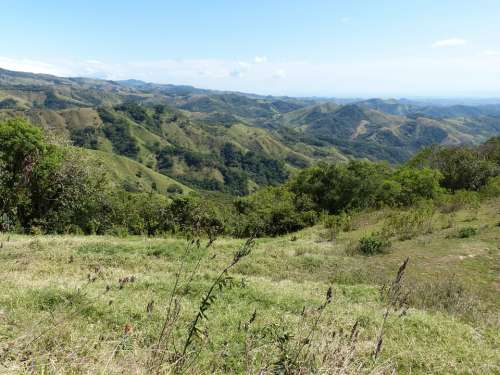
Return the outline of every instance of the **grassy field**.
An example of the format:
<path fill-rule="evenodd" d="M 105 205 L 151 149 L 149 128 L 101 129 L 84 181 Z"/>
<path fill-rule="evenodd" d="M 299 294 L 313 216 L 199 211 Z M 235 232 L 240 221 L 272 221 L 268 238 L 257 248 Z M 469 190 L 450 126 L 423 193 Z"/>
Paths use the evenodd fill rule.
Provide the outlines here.
<path fill-rule="evenodd" d="M 326 241 L 323 227 L 318 226 L 285 237 L 257 239 L 251 252 L 229 270 L 230 278 L 218 283 L 204 317 L 197 324 L 196 334 L 182 357 L 190 325 L 199 310 L 201 300 L 222 270 L 233 261 L 235 251 L 244 244 L 243 240 L 220 238 L 206 249 L 206 240 L 188 247 L 184 238 L 103 237 L 0 235 L 0 373 L 63 374 L 224 373 L 286 373 L 288 363 L 296 373 L 393 373 L 486 374 L 500 374 L 500 254 L 499 199 L 483 203 L 479 210 L 461 210 L 451 217 L 440 213 L 434 216 L 431 232 L 405 241 L 394 239 L 387 253 L 371 256 L 351 254 L 353 246 L 360 237 L 381 227 L 388 211 L 365 213 L 354 218 L 352 230 L 343 233 L 334 241 Z M 410 258 L 401 285 L 408 309 L 391 308 L 380 287 L 394 278 L 400 265 L 406 258 Z M 171 311 L 179 311 L 166 323 L 169 339 L 158 342 L 176 280 L 179 281 Z M 390 312 L 384 326 L 380 355 L 373 357 L 386 310 Z M 333 289 L 331 303 L 324 302 L 330 285 Z M 471 227 L 476 230 L 466 235 L 459 229 Z"/>

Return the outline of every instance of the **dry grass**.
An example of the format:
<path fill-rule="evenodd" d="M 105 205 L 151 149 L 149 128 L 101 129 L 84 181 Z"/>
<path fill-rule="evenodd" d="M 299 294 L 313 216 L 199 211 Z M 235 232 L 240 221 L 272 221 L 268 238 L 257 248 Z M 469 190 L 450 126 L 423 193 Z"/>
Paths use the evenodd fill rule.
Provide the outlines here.
<path fill-rule="evenodd" d="M 252 253 L 240 261 L 227 274 L 233 278 L 218 293 L 198 328 L 199 332 L 188 351 L 191 362 L 178 373 L 258 373 L 263 369 L 268 373 L 286 363 L 297 373 L 390 373 L 395 368 L 401 373 L 462 373 L 491 374 L 500 372 L 498 349 L 500 345 L 499 328 L 500 270 L 498 213 L 500 209 L 498 200 L 480 206 L 474 221 L 467 210 L 457 211 L 452 228 L 443 229 L 445 218 L 437 215 L 434 230 L 406 241 L 394 241 L 390 252 L 372 257 L 345 254 L 347 244 L 383 227 L 383 216 L 376 212 L 360 217 L 355 230 L 343 233 L 333 242 L 322 240 L 320 227 L 307 229 L 292 236 L 257 240 Z M 142 374 L 151 371 L 151 357 L 169 305 L 169 297 L 175 282 L 186 241 L 178 238 L 43 236 L 38 237 L 2 234 L 0 240 L 0 373 L 69 374 Z M 208 249 L 188 287 L 184 277 L 176 295 L 180 303 L 178 319 L 159 372 L 169 373 L 175 369 L 176 353 L 182 351 L 189 325 L 199 310 L 201 300 L 222 270 L 229 264 L 242 241 L 223 237 Z M 381 350 L 376 361 L 372 356 L 388 304 L 380 292 L 381 285 L 392 279 L 402 261 L 408 257 L 410 261 L 406 270 L 403 293 L 411 291 L 406 302 L 410 306 L 404 316 L 392 313 L 385 320 Z M 459 227 L 480 227 L 477 234 L 468 238 L 450 237 Z M 186 256 L 186 269 L 193 269 L 200 258 L 201 245 Z M 331 302 L 321 310 L 329 286 L 333 286 Z M 294 362 L 297 349 L 305 345 Z"/>

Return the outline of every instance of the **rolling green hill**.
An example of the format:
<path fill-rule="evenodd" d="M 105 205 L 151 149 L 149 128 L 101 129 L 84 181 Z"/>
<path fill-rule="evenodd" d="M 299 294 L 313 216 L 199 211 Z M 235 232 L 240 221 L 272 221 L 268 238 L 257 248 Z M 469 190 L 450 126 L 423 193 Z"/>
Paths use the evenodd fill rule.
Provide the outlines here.
<path fill-rule="evenodd" d="M 274 97 L 234 92 L 204 90 L 188 86 L 162 85 L 133 80 L 116 82 L 82 78 L 61 78 L 48 75 L 14 72 L 0 69 L 0 118 L 22 116 L 80 147 L 121 155 L 137 162 L 155 172 L 197 189 L 220 191 L 233 194 L 246 194 L 261 186 L 278 184 L 284 181 L 290 173 L 321 160 L 344 161 L 350 158 L 365 158 L 399 163 L 406 160 L 422 147 L 432 144 L 478 144 L 493 136 L 500 134 L 500 112 L 497 106 L 442 106 L 403 100 L 388 100 L 376 99 L 340 104 L 325 99 Z"/>
<path fill-rule="evenodd" d="M 388 113 L 400 111 L 388 110 L 384 112 L 370 108 L 364 104 L 350 104 L 342 106 L 326 104 L 320 104 L 288 113 L 284 117 L 283 125 L 292 127 L 312 137 L 326 142 L 336 147 L 345 154 L 357 157 L 364 157 L 375 160 L 388 160 L 392 162 L 399 162 L 404 161 L 421 148 L 433 144 L 474 144 L 485 141 L 489 138 L 500 133 L 500 118 L 490 117 L 483 115 L 479 117 L 454 117 L 439 119 L 416 112 L 407 116 L 401 116 Z M 445 107 L 442 114 L 447 113 Z"/>
<path fill-rule="evenodd" d="M 156 192 L 162 194 L 188 194 L 194 191 L 191 188 L 167 176 L 154 171 L 139 163 L 126 157 L 107 152 L 92 150 L 84 150 L 85 153 L 92 158 L 102 163 L 103 166 L 108 174 L 117 185 L 127 191 L 135 192 L 133 191 Z"/>

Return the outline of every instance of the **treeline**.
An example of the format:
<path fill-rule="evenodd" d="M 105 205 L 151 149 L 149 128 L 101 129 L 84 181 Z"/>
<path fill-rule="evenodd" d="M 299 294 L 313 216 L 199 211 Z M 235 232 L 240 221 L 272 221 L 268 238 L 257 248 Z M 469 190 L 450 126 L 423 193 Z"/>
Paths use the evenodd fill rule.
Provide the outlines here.
<path fill-rule="evenodd" d="M 41 130 L 20 119 L 0 123 L 0 223 L 1 229 L 22 232 L 103 234 L 124 235 L 131 234 L 154 235 L 195 232 L 210 236 L 223 233 L 240 237 L 251 236 L 273 236 L 296 231 L 316 223 L 323 213 L 336 214 L 356 210 L 386 206 L 410 206 L 422 200 L 439 200 L 461 190 L 475 191 L 484 196 L 498 195 L 500 190 L 500 137 L 495 138 L 478 147 L 433 147 L 423 150 L 405 165 L 394 168 L 385 163 L 377 163 L 366 161 L 353 161 L 343 164 L 320 164 L 303 170 L 282 185 L 261 190 L 249 196 L 236 199 L 232 202 L 221 202 L 195 195 L 170 197 L 155 193 L 138 193 L 126 192 L 112 183 L 96 161 L 86 158 L 79 149 L 50 143 L 45 139 Z M 222 152 L 234 163 L 248 165 L 249 170 L 260 165 L 229 147 Z"/>
<path fill-rule="evenodd" d="M 436 146 L 425 148 L 404 165 L 394 168 L 385 163 L 356 160 L 343 164 L 320 164 L 303 170 L 282 186 L 267 188 L 236 202 L 236 208 L 239 215 L 238 235 L 247 235 L 255 233 L 262 235 L 277 235 L 292 232 L 306 227 L 316 222 L 323 213 L 335 215 L 345 212 L 388 206 L 401 207 L 414 205 L 424 200 L 433 200 L 438 204 L 448 202 L 456 192 L 469 191 L 481 197 L 496 196 L 500 194 L 500 137 L 496 137 L 477 147 L 457 146 L 452 147 Z"/>

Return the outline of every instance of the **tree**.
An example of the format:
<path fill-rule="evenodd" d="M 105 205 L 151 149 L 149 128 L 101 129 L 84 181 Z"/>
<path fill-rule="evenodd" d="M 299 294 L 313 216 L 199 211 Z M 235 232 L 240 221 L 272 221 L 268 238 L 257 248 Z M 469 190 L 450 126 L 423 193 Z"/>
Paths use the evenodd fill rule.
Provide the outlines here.
<path fill-rule="evenodd" d="M 378 195 L 384 180 L 390 176 L 391 169 L 385 164 L 366 161 L 352 161 L 347 164 L 322 164 L 302 171 L 290 182 L 290 190 L 299 195 L 303 194 L 309 196 L 314 203 L 318 212 L 325 210 L 331 213 L 338 213 L 346 209 L 370 207 L 378 204 Z"/>
<path fill-rule="evenodd" d="M 34 226 L 40 226 L 44 231 L 63 232 L 72 226 L 78 226 L 81 230 L 90 231 L 90 223 L 101 220 L 105 198 L 107 179 L 101 168 L 77 149 L 49 144 L 44 138 L 42 131 L 20 118 L 0 123 L 0 207 L 3 220 L 20 226 L 23 230 L 29 230 Z"/>
<path fill-rule="evenodd" d="M 420 168 L 427 167 L 439 170 L 444 177 L 441 181 L 441 185 L 446 188 L 455 191 L 464 189 L 469 190 L 478 190 L 485 185 L 491 177 L 499 176 L 500 171 L 498 166 L 493 160 L 489 160 L 480 152 L 476 149 L 467 147 L 445 147 L 436 146 L 425 149 L 415 156 L 407 165 Z"/>
<path fill-rule="evenodd" d="M 47 144 L 44 140 L 42 131 L 32 126 L 23 119 L 12 119 L 0 124 L 0 214 L 11 222 L 21 221 L 21 225 L 25 224 L 26 216 L 29 216 L 31 191 L 37 179 L 46 176 L 50 169 L 55 167 L 60 160 L 60 155 L 55 148 Z"/>
<path fill-rule="evenodd" d="M 395 197 L 397 202 L 407 206 L 415 203 L 421 199 L 433 199 L 441 192 L 440 181 L 444 178 L 439 171 L 428 168 L 419 169 L 408 167 L 400 167 L 392 177 L 393 181 L 400 185 L 399 195 Z"/>

